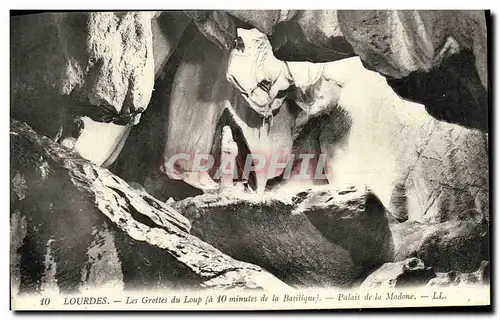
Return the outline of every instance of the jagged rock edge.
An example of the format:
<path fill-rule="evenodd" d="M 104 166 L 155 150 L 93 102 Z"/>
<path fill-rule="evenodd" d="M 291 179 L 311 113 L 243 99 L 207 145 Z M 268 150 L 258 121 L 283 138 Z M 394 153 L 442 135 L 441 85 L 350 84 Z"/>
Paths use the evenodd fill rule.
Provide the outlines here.
<path fill-rule="evenodd" d="M 200 276 L 207 279 L 201 286 L 215 286 L 234 285 L 233 280 L 225 284 L 216 280 L 222 280 L 230 273 L 236 272 L 242 277 L 249 274 L 258 275 L 263 279 L 257 283 L 252 284 L 255 288 L 278 285 L 291 291 L 290 287 L 258 266 L 236 260 L 224 254 L 215 248 L 189 233 L 191 226 L 188 220 L 171 208 L 143 192 L 139 193 L 124 181 L 107 170 L 99 167 L 84 159 L 46 137 L 39 135 L 25 123 L 11 118 L 10 135 L 22 136 L 39 148 L 43 155 L 66 170 L 72 182 L 77 189 L 87 194 L 92 198 L 99 209 L 110 221 L 136 241 L 142 241 L 165 250 Z M 129 194 L 122 192 L 131 205 L 140 203 L 134 194 L 140 193 L 141 198 L 147 196 L 161 206 L 165 211 L 149 206 L 151 209 L 159 211 L 152 214 L 140 211 L 140 206 L 133 208 L 150 219 L 157 227 L 151 227 L 139 222 L 128 212 L 119 206 L 114 207 L 119 209 L 113 213 L 109 205 L 117 202 L 124 197 L 116 192 L 105 193 L 97 191 L 104 188 L 113 189 L 125 189 Z M 98 177 L 109 183 L 97 185 Z M 136 227 L 127 223 L 127 219 L 135 222 Z M 191 255 L 187 255 L 186 252 L 195 252 Z M 164 220 L 161 215 L 165 215 Z M 247 288 L 251 285 L 247 283 Z"/>

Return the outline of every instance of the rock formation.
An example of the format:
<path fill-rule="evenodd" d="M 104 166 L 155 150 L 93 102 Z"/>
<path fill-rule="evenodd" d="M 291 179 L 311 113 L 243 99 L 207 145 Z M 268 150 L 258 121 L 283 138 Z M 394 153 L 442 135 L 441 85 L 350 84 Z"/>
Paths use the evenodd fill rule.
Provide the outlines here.
<path fill-rule="evenodd" d="M 107 166 L 115 160 L 121 150 L 133 124 L 139 121 L 140 112 L 146 109 L 151 97 L 154 80 L 154 66 L 151 24 L 151 12 L 80 12 L 76 13 L 46 13 L 11 17 L 11 31 L 13 35 L 11 43 L 11 110 L 15 118 L 30 123 L 36 131 L 60 141 L 67 139 L 76 139 L 72 144 L 81 155 L 99 165 Z M 93 142 L 100 139 L 99 147 Z"/>
<path fill-rule="evenodd" d="M 124 290 L 140 288 L 247 288 L 354 287 L 452 286 L 470 284 L 489 285 L 489 196 L 486 19 L 483 11 L 364 11 L 230 10 L 226 11 L 49 13 L 11 17 L 11 267 L 13 292 L 47 291 L 74 292 L 100 287 Z M 226 79 L 231 50 L 241 50 L 246 44 L 236 37 L 236 28 L 258 29 L 269 38 L 269 58 L 299 76 L 277 90 L 265 79 L 243 84 L 236 75 Z M 303 153 L 326 154 L 326 176 L 321 179 L 284 178 L 284 167 L 269 173 L 267 166 L 245 178 L 241 170 L 248 154 L 302 166 L 286 157 Z M 178 153 L 213 155 L 216 165 L 209 170 L 195 169 L 189 161 L 175 168 L 187 175 L 178 181 L 167 176 L 167 160 Z M 309 83 L 318 92 L 325 79 L 337 82 L 326 98 L 334 108 L 321 108 L 309 114 L 303 105 L 314 105 L 321 97 L 305 89 Z M 261 113 L 237 87 L 254 88 L 276 93 Z M 236 163 L 237 178 L 213 176 L 225 156 Z M 331 66 L 329 78 L 315 75 L 322 67 L 301 69 L 308 61 Z M 271 66 L 262 71 L 267 77 L 275 69 Z"/>
<path fill-rule="evenodd" d="M 437 272 L 447 272 L 453 270 L 460 272 L 471 272 L 477 269 L 483 260 L 489 260 L 489 236 L 488 225 L 484 223 L 479 223 L 469 220 L 461 221 L 451 220 L 441 223 L 429 224 L 425 224 L 414 222 L 408 222 L 391 225 L 391 231 L 394 238 L 395 247 L 394 254 L 394 261 L 404 260 L 410 257 L 417 257 L 434 267 Z"/>
<path fill-rule="evenodd" d="M 436 278 L 431 279 L 427 284 L 427 286 L 436 288 L 437 287 L 455 286 L 468 285 L 490 285 L 490 266 L 488 261 L 482 261 L 477 271 L 469 273 L 461 273 L 453 270 L 445 273 L 436 273 Z"/>
<path fill-rule="evenodd" d="M 436 275 L 432 268 L 427 266 L 418 258 L 410 258 L 406 260 L 392 263 L 386 263 L 372 273 L 361 283 L 360 288 L 397 288 L 424 285 L 431 279 L 433 279 Z"/>
<path fill-rule="evenodd" d="M 188 220 L 167 205 L 155 199 L 146 193 L 135 190 L 120 178 L 82 158 L 77 154 L 36 133 L 27 124 L 11 120 L 11 261 L 14 292 L 28 292 L 54 289 L 63 292 L 77 292 L 89 288 L 117 287 L 125 290 L 165 288 L 274 288 L 287 286 L 258 266 L 235 260 L 194 236 L 190 234 L 191 225 Z"/>
<path fill-rule="evenodd" d="M 488 132 L 488 97 L 487 54 L 487 13 L 483 11 L 445 11 L 433 10 L 423 11 L 373 10 L 369 11 L 359 10 L 269 10 L 265 11 L 247 10 L 227 10 L 217 13 L 217 17 L 224 17 L 225 24 L 217 24 L 216 13 L 206 12 L 197 15 L 197 24 L 211 25 L 215 28 L 201 30 L 206 36 L 227 50 L 234 47 L 233 42 L 236 37 L 235 21 L 241 21 L 269 36 L 274 52 L 278 59 L 299 61 L 328 62 L 359 56 L 365 67 L 386 77 L 389 84 L 397 93 L 406 99 L 424 104 L 428 112 L 437 119 Z"/>
<path fill-rule="evenodd" d="M 220 195 L 204 195 L 166 204 L 155 199 L 143 191 L 133 188 L 120 178 L 82 158 L 77 154 L 36 133 L 25 124 L 11 120 L 11 246 L 12 289 L 17 293 L 48 290 L 72 292 L 95 288 L 129 289 L 146 288 L 275 288 L 279 286 L 334 286 L 348 287 L 363 279 L 362 287 L 421 285 L 489 284 L 487 235 L 476 221 L 454 221 L 433 225 L 410 225 L 410 222 L 389 224 L 384 207 L 366 187 L 345 187 L 336 191 L 320 187 L 296 194 L 277 194 L 270 192 L 264 197 L 246 192 L 235 193 L 235 189 L 223 189 Z"/>
<path fill-rule="evenodd" d="M 227 77 L 249 103 L 249 107 L 265 118 L 284 99 L 292 101 L 300 107 L 300 112 L 295 118 L 295 131 L 290 132 L 294 139 L 295 150 L 300 150 L 301 140 L 314 141 L 309 152 L 323 152 L 326 156 L 326 173 L 329 185 L 341 185 L 347 183 L 367 183 L 393 215 L 402 221 L 409 219 L 414 221 L 435 222 L 471 215 L 487 219 L 488 205 L 488 183 L 487 144 L 485 135 L 478 131 L 438 121 L 428 115 L 421 106 L 412 104 L 398 97 L 381 76 L 365 69 L 357 57 L 329 63 L 316 63 L 281 61 L 272 56 L 271 47 L 266 37 L 256 29 L 248 30 L 238 29 L 241 47 L 233 49 L 230 54 Z M 270 82 L 269 88 L 259 88 L 264 80 Z M 310 130 L 303 130 L 310 125 Z"/>
<path fill-rule="evenodd" d="M 365 187 L 347 186 L 337 190 L 319 187 L 296 194 L 292 193 L 267 193 L 263 197 L 257 194 L 228 192 L 220 195 L 206 195 L 189 198 L 173 203 L 172 207 L 189 219 L 193 227 L 193 234 L 235 258 L 259 265 L 270 271 L 283 281 L 294 286 L 318 287 L 347 286 L 360 276 L 363 271 L 391 260 L 393 253 L 393 244 L 385 209 L 377 198 Z"/>
<path fill-rule="evenodd" d="M 13 114 L 20 120 L 31 118 L 35 129 L 41 133 L 53 137 L 71 138 L 75 116 L 86 116 L 92 119 L 130 123 L 136 122 L 135 113 L 147 107 L 155 78 L 176 49 L 192 18 L 200 31 L 215 43 L 226 49 L 232 48 L 238 26 L 253 26 L 269 36 L 275 54 L 281 59 L 319 62 L 336 61 L 358 55 L 366 67 L 384 75 L 393 89 L 405 98 L 422 103 L 433 117 L 474 128 L 487 132 L 488 113 L 487 92 L 488 84 L 486 50 L 486 14 L 481 11 L 305 11 L 290 10 L 250 11 L 234 11 L 179 12 L 75 13 L 49 13 L 12 17 L 11 63 Z M 125 128 L 93 124 L 93 129 L 82 129 L 97 136 L 102 136 L 102 130 L 113 130 L 116 137 L 105 139 L 97 152 L 90 150 L 89 143 L 75 143 L 75 148 L 96 163 L 109 165 L 113 162 L 130 131 Z M 114 54 L 110 48 L 120 48 L 120 54 Z M 31 48 L 36 48 L 36 54 L 29 54 Z"/>
<path fill-rule="evenodd" d="M 435 272 L 432 267 L 427 266 L 423 261 L 417 258 L 410 258 L 406 260 L 393 263 L 386 263 L 368 276 L 361 284 L 359 288 L 385 288 L 383 289 L 425 286 L 435 288 L 455 286 L 480 285 L 488 285 L 490 281 L 490 276 L 489 263 L 483 260 L 476 271 L 468 273 L 462 273 L 454 270 L 444 273 Z"/>

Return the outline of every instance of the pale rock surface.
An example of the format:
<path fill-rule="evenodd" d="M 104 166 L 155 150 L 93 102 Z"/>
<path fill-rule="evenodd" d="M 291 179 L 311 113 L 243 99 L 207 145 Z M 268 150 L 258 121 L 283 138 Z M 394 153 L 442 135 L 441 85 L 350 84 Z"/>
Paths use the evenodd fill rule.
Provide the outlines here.
<path fill-rule="evenodd" d="M 432 267 L 425 266 L 424 262 L 417 258 L 410 258 L 403 261 L 386 263 L 372 273 L 361 283 L 360 288 L 365 289 L 372 289 L 376 288 L 385 289 L 420 286 L 426 284 L 431 279 L 435 277 L 435 273 Z"/>
<path fill-rule="evenodd" d="M 44 290 L 74 293 L 92 289 L 112 289 L 120 291 L 147 288 L 151 290 L 170 288 L 250 288 L 257 289 L 289 287 L 258 266 L 236 260 L 190 234 L 191 226 L 189 221 L 168 205 L 157 200 L 144 192 L 133 188 L 120 178 L 82 158 L 77 154 L 36 133 L 26 124 L 11 119 L 11 181 L 17 191 L 11 192 L 11 259 L 14 293 L 40 292 Z"/>

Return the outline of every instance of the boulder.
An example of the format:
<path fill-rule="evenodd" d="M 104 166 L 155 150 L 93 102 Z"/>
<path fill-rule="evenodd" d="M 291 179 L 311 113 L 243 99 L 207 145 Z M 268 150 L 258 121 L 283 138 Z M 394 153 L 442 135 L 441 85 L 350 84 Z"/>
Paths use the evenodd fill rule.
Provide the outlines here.
<path fill-rule="evenodd" d="M 486 11 L 477 10 L 444 11 L 436 10 L 342 10 L 336 15 L 343 35 L 354 51 L 362 60 L 365 67 L 379 73 L 387 78 L 387 82 L 402 98 L 423 104 L 430 115 L 439 120 L 454 123 L 466 127 L 488 132 L 488 108 L 487 35 Z"/>
<path fill-rule="evenodd" d="M 436 278 L 431 279 L 426 286 L 431 287 L 461 286 L 462 285 L 490 285 L 490 265 L 488 261 L 482 261 L 477 271 L 470 273 L 460 273 L 456 271 L 451 271 L 444 273 L 436 273 Z"/>
<path fill-rule="evenodd" d="M 91 106 L 101 107 L 108 106 L 118 113 L 124 108 L 146 109 L 152 92 L 154 79 L 154 68 L 151 27 L 151 12 L 70 12 L 68 13 L 49 13 L 15 16 L 11 18 L 11 28 L 16 37 L 12 37 L 11 48 L 11 65 L 12 81 L 11 88 L 12 108 L 19 120 L 31 120 L 35 129 L 43 135 L 48 123 L 57 120 L 45 112 L 53 109 L 82 107 L 87 104 L 92 113 Z M 33 113 L 42 115 L 40 119 L 32 119 Z M 26 115 L 29 119 L 17 115 Z"/>
<path fill-rule="evenodd" d="M 425 285 L 429 280 L 435 277 L 435 273 L 432 267 L 427 267 L 419 258 L 410 258 L 403 261 L 386 263 L 372 273 L 361 283 L 360 288 L 365 289 L 380 288 L 382 289 L 408 287 Z"/>
<path fill-rule="evenodd" d="M 138 122 L 140 113 L 147 108 L 153 89 L 155 75 L 154 68 L 151 20 L 154 15 L 150 12 L 57 12 L 15 16 L 11 18 L 11 108 L 13 118 L 29 123 L 38 133 L 58 140 L 77 139 L 72 144 L 81 155 L 99 165 L 108 165 L 113 162 L 123 146 L 132 125 Z M 83 117 L 83 123 L 78 130 L 73 123 Z M 98 145 L 93 142 L 98 139 L 102 142 Z"/>
<path fill-rule="evenodd" d="M 384 208 L 375 196 L 364 187 L 349 186 L 338 190 L 329 190 L 322 186 L 298 193 L 271 192 L 261 195 L 233 190 L 216 195 L 205 195 L 189 198 L 173 203 L 172 207 L 188 218 L 192 225 L 193 234 L 235 258 L 260 265 L 288 284 L 295 286 L 334 287 L 344 287 L 350 285 L 365 269 L 389 260 L 392 254 L 392 241 Z"/>
<path fill-rule="evenodd" d="M 394 258 L 395 261 L 402 261 L 411 257 L 416 257 L 421 259 L 431 266 L 438 272 L 447 272 L 453 270 L 460 272 L 472 272 L 478 268 L 483 260 L 489 260 L 489 234 L 487 224 L 479 224 L 473 221 L 449 221 L 444 223 L 432 224 L 424 224 L 413 222 L 408 222 L 393 224 L 390 227 L 394 240 L 395 245 Z"/>
<path fill-rule="evenodd" d="M 46 137 L 40 136 L 24 123 L 11 119 L 10 135 L 11 139 L 11 259 L 13 292 L 29 292 L 51 290 L 70 293 L 92 288 L 113 288 L 119 290 L 182 288 L 247 288 L 251 289 L 274 288 L 290 288 L 282 282 L 258 266 L 236 260 L 190 234 L 191 225 L 189 221 L 169 206 L 157 200 L 143 191 L 134 189 L 120 178 L 84 159 Z"/>
<path fill-rule="evenodd" d="M 452 220 L 474 220 L 480 222 L 489 220 L 489 176 L 487 136 L 479 131 L 463 128 L 459 126 L 433 120 L 429 120 L 420 127 L 413 127 L 414 133 L 404 133 L 410 146 L 407 156 L 406 169 L 401 181 L 402 190 L 395 190 L 395 194 L 404 195 L 406 202 L 403 211 L 396 209 L 392 212 L 406 212 L 408 220 L 426 223 L 437 223 Z"/>
<path fill-rule="evenodd" d="M 349 251 L 354 263 L 368 269 L 386 262 L 392 261 L 394 246 L 385 208 L 377 197 L 366 186 L 346 186 L 346 187 L 333 190 L 326 189 L 299 193 L 294 198 L 297 203 L 297 208 L 293 209 L 295 214 L 304 214 L 326 239 L 341 246 Z"/>

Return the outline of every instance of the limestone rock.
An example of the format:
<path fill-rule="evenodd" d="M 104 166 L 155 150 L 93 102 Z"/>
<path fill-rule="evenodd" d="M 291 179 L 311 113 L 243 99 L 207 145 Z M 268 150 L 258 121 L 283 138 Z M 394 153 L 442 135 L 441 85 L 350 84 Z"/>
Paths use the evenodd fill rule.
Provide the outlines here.
<path fill-rule="evenodd" d="M 487 19 L 488 13 L 483 10 L 327 10 L 274 10 L 270 11 L 254 10 L 229 10 L 229 14 L 246 23 L 249 28 L 254 27 L 269 37 L 276 57 L 285 60 L 319 62 L 329 62 L 348 58 L 356 55 L 360 57 L 366 68 L 379 73 L 387 78 L 387 82 L 399 95 L 405 99 L 423 104 L 431 115 L 437 119 L 488 132 L 488 108 Z M 211 23 L 214 28 L 201 28 L 205 36 L 227 49 L 227 41 L 219 35 L 229 33 L 235 38 L 234 24 L 226 24 L 232 28 L 224 28 L 224 24 Z M 211 12 L 204 12 L 202 20 L 210 21 Z M 225 12 L 219 12 L 223 17 Z"/>
<path fill-rule="evenodd" d="M 238 29 L 242 42 L 248 44 L 243 52 L 236 48 L 231 51 L 227 77 L 249 102 L 250 108 L 263 115 L 281 104 L 277 93 L 287 87 L 287 98 L 294 101 L 302 110 L 307 111 L 307 116 L 296 115 L 293 149 L 294 154 L 298 154 L 299 146 L 308 140 L 304 151 L 310 153 L 319 149 L 326 155 L 326 171 L 330 184 L 347 183 L 366 183 L 400 222 L 407 219 L 425 222 L 441 222 L 452 219 L 463 219 L 473 215 L 477 220 L 488 219 L 488 179 L 487 142 L 483 133 L 456 125 L 440 122 L 431 117 L 422 106 L 403 100 L 388 86 L 385 78 L 366 69 L 358 57 L 329 63 L 283 62 L 272 56 L 271 46 L 266 36 L 255 29 L 249 30 Z M 271 83 L 268 95 L 252 88 L 258 87 L 259 75 L 265 73 Z M 277 139 L 275 152 L 280 152 L 279 143 L 283 139 Z M 295 86 L 288 88 L 291 78 Z M 284 66 L 288 68 L 288 74 L 283 72 Z M 286 123 L 276 123 L 285 128 Z"/>
<path fill-rule="evenodd" d="M 446 272 L 454 270 L 458 272 L 472 272 L 477 269 L 483 260 L 489 260 L 488 253 L 489 249 L 488 240 L 489 242 L 488 227 L 484 224 L 478 224 L 473 221 L 449 221 L 444 223 L 432 224 L 424 224 L 412 222 L 408 222 L 390 225 L 395 244 L 394 260 L 401 261 L 411 257 L 416 257 L 421 259 L 431 266 L 438 272 Z"/>
<path fill-rule="evenodd" d="M 337 287 L 349 285 L 360 275 L 364 268 L 369 268 L 389 260 L 392 255 L 392 240 L 384 208 L 376 198 L 364 188 L 349 187 L 334 191 L 318 187 L 296 194 L 290 194 L 269 192 L 263 195 L 232 191 L 218 195 L 204 195 L 186 199 L 172 204 L 172 206 L 191 221 L 193 234 L 235 258 L 260 265 L 288 284 L 296 286 L 314 286 Z"/>
<path fill-rule="evenodd" d="M 124 181 L 108 171 L 93 164 L 47 138 L 39 135 L 26 124 L 11 119 L 11 215 L 12 225 L 11 264 L 15 281 L 13 292 L 28 292 L 50 290 L 65 292 L 76 292 L 95 287 L 122 290 L 146 288 L 150 289 L 169 288 L 264 288 L 289 287 L 258 266 L 235 260 L 189 233 L 191 225 L 184 217 L 167 205 L 155 199 L 145 192 L 133 188 Z"/>
<path fill-rule="evenodd" d="M 255 198 L 234 198 L 204 195 L 193 198 L 188 198 L 173 204 L 174 208 L 186 216 L 191 221 L 193 234 L 222 251 L 240 260 L 260 265 L 286 283 L 295 287 L 342 287 L 349 286 L 353 279 L 358 276 L 361 270 L 353 262 L 348 252 L 338 245 L 330 242 L 316 229 L 304 215 L 291 215 L 292 206 L 279 200 Z"/>
<path fill-rule="evenodd" d="M 435 277 L 435 273 L 432 267 L 427 267 L 419 258 L 410 258 L 403 261 L 388 263 L 386 263 L 372 273 L 361 283 L 360 288 L 364 289 L 375 288 L 399 288 L 404 287 L 424 285 L 431 279 Z"/>
<path fill-rule="evenodd" d="M 12 80 L 11 89 L 12 111 L 17 120 L 27 121 L 41 134 L 52 136 L 65 119 L 60 110 L 67 109 L 72 112 L 93 114 L 97 111 L 92 108 L 109 108 L 117 113 L 147 108 L 152 93 L 154 78 L 154 68 L 151 23 L 152 15 L 148 12 L 71 12 L 69 13 L 47 13 L 17 16 L 11 18 L 13 36 L 11 46 L 11 70 Z"/>
<path fill-rule="evenodd" d="M 161 78 L 165 75 L 162 71 L 177 47 L 181 38 L 185 31 L 190 21 L 190 20 L 182 11 L 161 11 L 154 16 L 151 22 L 153 45 L 153 52 L 155 76 Z"/>
<path fill-rule="evenodd" d="M 480 222 L 489 220 L 489 177 L 487 141 L 485 135 L 475 130 L 471 130 L 454 125 L 432 121 L 426 125 L 419 128 L 420 134 L 413 140 L 412 159 L 408 161 L 408 170 L 405 176 L 404 190 L 407 201 L 408 220 L 429 223 L 444 222 L 450 220 L 474 220 Z"/>
<path fill-rule="evenodd" d="M 300 201 L 294 212 L 306 215 L 311 222 L 328 240 L 341 246 L 349 251 L 355 264 L 360 265 L 367 269 L 392 260 L 394 245 L 385 209 L 378 198 L 366 187 L 350 186 L 333 190 L 324 189 L 313 192 L 302 192 L 296 195 L 296 201 Z"/>
<path fill-rule="evenodd" d="M 154 68 L 150 12 L 90 12 L 88 13 L 66 13 L 54 15 L 58 27 L 61 49 L 67 61 L 66 65 L 68 78 L 64 80 L 62 94 L 71 94 L 73 90 L 79 93 L 78 98 L 94 105 L 109 104 L 119 112 L 124 108 L 146 108 L 152 93 L 154 78 Z M 85 43 L 74 42 L 74 38 L 85 39 Z"/>
<path fill-rule="evenodd" d="M 429 10 L 425 11 L 413 10 L 365 10 L 351 11 L 338 11 L 338 19 L 343 35 L 368 69 L 376 71 L 388 78 L 388 83 L 398 94 L 406 99 L 424 104 L 428 112 L 437 119 L 460 124 L 467 127 L 480 129 L 484 132 L 488 132 L 487 67 L 486 15 L 484 11 L 474 10 L 450 11 Z"/>
<path fill-rule="evenodd" d="M 456 271 L 451 271 L 444 273 L 437 273 L 435 278 L 431 279 L 426 286 L 433 287 L 459 286 L 464 285 L 489 285 L 490 281 L 490 266 L 488 261 L 482 261 L 477 271 L 470 273 L 460 273 Z"/>
<path fill-rule="evenodd" d="M 113 163 L 123 147 L 132 127 L 140 121 L 141 114 L 147 107 L 152 94 L 155 76 L 154 69 L 151 20 L 155 13 L 147 12 L 57 12 L 15 16 L 11 18 L 11 110 L 14 118 L 26 122 L 38 132 L 66 145 L 72 145 L 81 156 L 100 166 L 106 167 Z M 94 142 L 100 140 L 99 145 Z"/>

